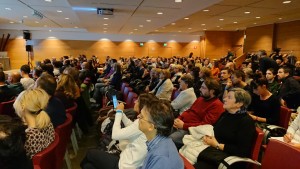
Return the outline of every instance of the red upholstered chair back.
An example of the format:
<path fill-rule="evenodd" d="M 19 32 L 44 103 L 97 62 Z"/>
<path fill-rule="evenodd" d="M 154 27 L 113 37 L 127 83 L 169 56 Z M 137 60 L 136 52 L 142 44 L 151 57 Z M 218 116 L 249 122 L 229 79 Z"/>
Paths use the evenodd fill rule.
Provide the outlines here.
<path fill-rule="evenodd" d="M 180 156 L 182 159 L 184 163 L 184 169 L 195 169 L 193 165 L 183 156 L 180 154 Z"/>
<path fill-rule="evenodd" d="M 64 156 L 66 151 L 67 145 L 70 141 L 72 129 L 72 115 L 68 113 L 66 114 L 67 118 L 66 121 L 62 124 L 58 126 L 57 127 L 55 130 L 57 134 L 58 134 L 60 139 L 59 144 L 57 147 L 56 152 L 56 168 L 58 169 L 62 168 L 63 160 L 64 160 Z"/>
<path fill-rule="evenodd" d="M 130 85 L 128 83 L 123 82 L 121 86 L 121 93 L 123 93 L 126 86 L 127 87 Z"/>
<path fill-rule="evenodd" d="M 56 156 L 55 151 L 59 143 L 59 137 L 57 133 L 55 133 L 55 140 L 46 148 L 42 151 L 34 155 L 32 159 L 33 164 L 34 168 L 35 169 L 57 169 L 55 161 L 56 161 Z"/>
<path fill-rule="evenodd" d="M 0 115 L 7 115 L 12 117 L 16 117 L 15 110 L 14 111 L 13 105 L 15 101 L 15 99 L 5 102 L 1 102 L 0 105 Z"/>
<path fill-rule="evenodd" d="M 127 100 L 126 98 L 126 103 L 125 108 L 128 109 L 129 108 L 133 108 L 135 103 L 134 102 L 133 100 L 138 98 L 138 95 L 137 94 L 133 92 L 129 92 L 128 95 Z"/>
<path fill-rule="evenodd" d="M 66 109 L 66 113 L 69 114 L 71 114 L 73 116 L 75 113 L 77 109 L 77 105 L 74 101 L 74 106 L 68 109 Z"/>
<path fill-rule="evenodd" d="M 300 149 L 298 149 L 290 145 L 283 142 L 272 139 L 270 139 L 262 161 L 262 165 L 261 169 L 299 169 L 300 167 L 299 163 L 300 161 Z"/>
<path fill-rule="evenodd" d="M 281 106 L 280 114 L 279 125 L 279 126 L 284 128 L 286 129 L 288 128 L 289 120 L 290 122 L 291 113 L 290 109 L 289 109 L 286 107 Z"/>
<path fill-rule="evenodd" d="M 260 128 L 256 127 L 256 134 L 253 146 L 251 155 L 251 159 L 256 160 L 258 160 L 258 158 L 260 150 L 264 136 L 264 133 Z"/>
<path fill-rule="evenodd" d="M 126 102 L 128 94 L 130 93 L 128 92 L 132 92 L 132 88 L 130 87 L 126 87 L 124 88 L 123 97 L 123 101 L 125 101 Z"/>

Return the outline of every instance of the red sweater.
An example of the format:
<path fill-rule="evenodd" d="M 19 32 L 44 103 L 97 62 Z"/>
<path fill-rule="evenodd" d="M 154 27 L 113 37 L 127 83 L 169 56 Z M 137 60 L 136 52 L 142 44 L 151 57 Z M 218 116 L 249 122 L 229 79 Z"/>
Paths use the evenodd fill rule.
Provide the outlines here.
<path fill-rule="evenodd" d="M 214 98 L 207 101 L 202 97 L 199 97 L 193 104 L 190 109 L 187 110 L 181 114 L 178 118 L 180 119 L 184 122 L 183 129 L 187 131 L 189 127 L 197 126 L 206 124 L 210 124 L 213 125 L 219 118 L 224 111 L 223 104 L 218 98 Z"/>

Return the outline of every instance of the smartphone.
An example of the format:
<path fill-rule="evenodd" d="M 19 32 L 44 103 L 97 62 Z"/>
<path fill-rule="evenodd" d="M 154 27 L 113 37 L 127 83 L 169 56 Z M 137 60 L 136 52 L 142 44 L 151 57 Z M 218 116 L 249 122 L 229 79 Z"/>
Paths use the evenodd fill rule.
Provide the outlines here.
<path fill-rule="evenodd" d="M 117 105 L 118 105 L 118 101 L 116 95 L 114 95 L 112 96 L 114 109 L 116 109 Z"/>

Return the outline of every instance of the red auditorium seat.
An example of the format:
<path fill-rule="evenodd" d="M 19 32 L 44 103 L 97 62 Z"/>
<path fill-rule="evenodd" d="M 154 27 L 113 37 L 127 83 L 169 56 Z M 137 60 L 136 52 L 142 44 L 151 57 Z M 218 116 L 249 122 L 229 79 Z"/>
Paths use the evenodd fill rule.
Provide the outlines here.
<path fill-rule="evenodd" d="M 55 139 L 47 148 L 40 152 L 34 155 L 32 159 L 33 164 L 34 168 L 35 169 L 56 169 L 56 162 L 55 164 L 56 158 L 56 149 L 59 143 L 59 137 L 57 133 L 55 133 Z"/>
<path fill-rule="evenodd" d="M 128 83 L 123 82 L 121 86 L 121 93 L 123 93 L 126 86 L 127 87 L 130 85 Z"/>
<path fill-rule="evenodd" d="M 137 94 L 133 92 L 129 92 L 125 103 L 127 103 L 125 105 L 125 109 L 133 108 L 135 103 L 134 104 L 134 99 L 137 99 L 138 97 L 138 95 Z"/>
<path fill-rule="evenodd" d="M 12 117 L 16 117 L 15 110 L 14 111 L 13 105 L 15 101 L 15 99 L 5 102 L 1 102 L 0 105 L 0 115 L 7 115 Z"/>
<path fill-rule="evenodd" d="M 125 87 L 124 90 L 123 94 L 122 92 L 123 96 L 123 101 L 126 101 L 127 99 L 127 95 L 128 97 L 129 92 L 132 92 L 132 88 L 130 87 Z"/>
<path fill-rule="evenodd" d="M 182 159 L 184 163 L 184 169 L 195 169 L 193 165 L 183 156 L 180 154 L 180 156 Z"/>
<path fill-rule="evenodd" d="M 70 141 L 72 130 L 72 118 L 71 114 L 67 113 L 67 118 L 65 122 L 57 127 L 55 130 L 56 132 L 59 136 L 60 140 L 58 145 L 56 149 L 56 169 L 61 169 L 63 165 L 63 158 L 66 161 L 68 169 L 72 168 L 71 167 L 71 163 L 68 154 L 67 146 Z"/>
<path fill-rule="evenodd" d="M 76 128 L 80 139 L 82 135 L 82 133 L 78 125 L 78 123 L 75 123 L 75 127 L 72 129 L 71 138 L 72 146 L 75 154 L 77 154 L 78 148 L 79 150 L 78 143 L 76 137 L 74 128 Z M 74 106 L 68 109 L 66 109 L 66 113 L 72 115 L 73 118 L 73 116 L 77 110 L 77 105 L 74 101 Z"/>

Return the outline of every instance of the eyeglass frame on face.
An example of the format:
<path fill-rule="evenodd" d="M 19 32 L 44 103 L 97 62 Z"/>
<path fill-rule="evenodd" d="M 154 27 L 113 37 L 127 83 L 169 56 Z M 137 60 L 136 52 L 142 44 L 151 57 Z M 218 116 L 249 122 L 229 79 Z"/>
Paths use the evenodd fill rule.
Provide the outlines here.
<path fill-rule="evenodd" d="M 151 124 L 153 124 L 156 129 L 156 126 L 154 122 L 144 119 L 144 117 L 140 114 L 142 113 L 138 114 L 137 118 L 141 120 L 143 120 Z"/>

